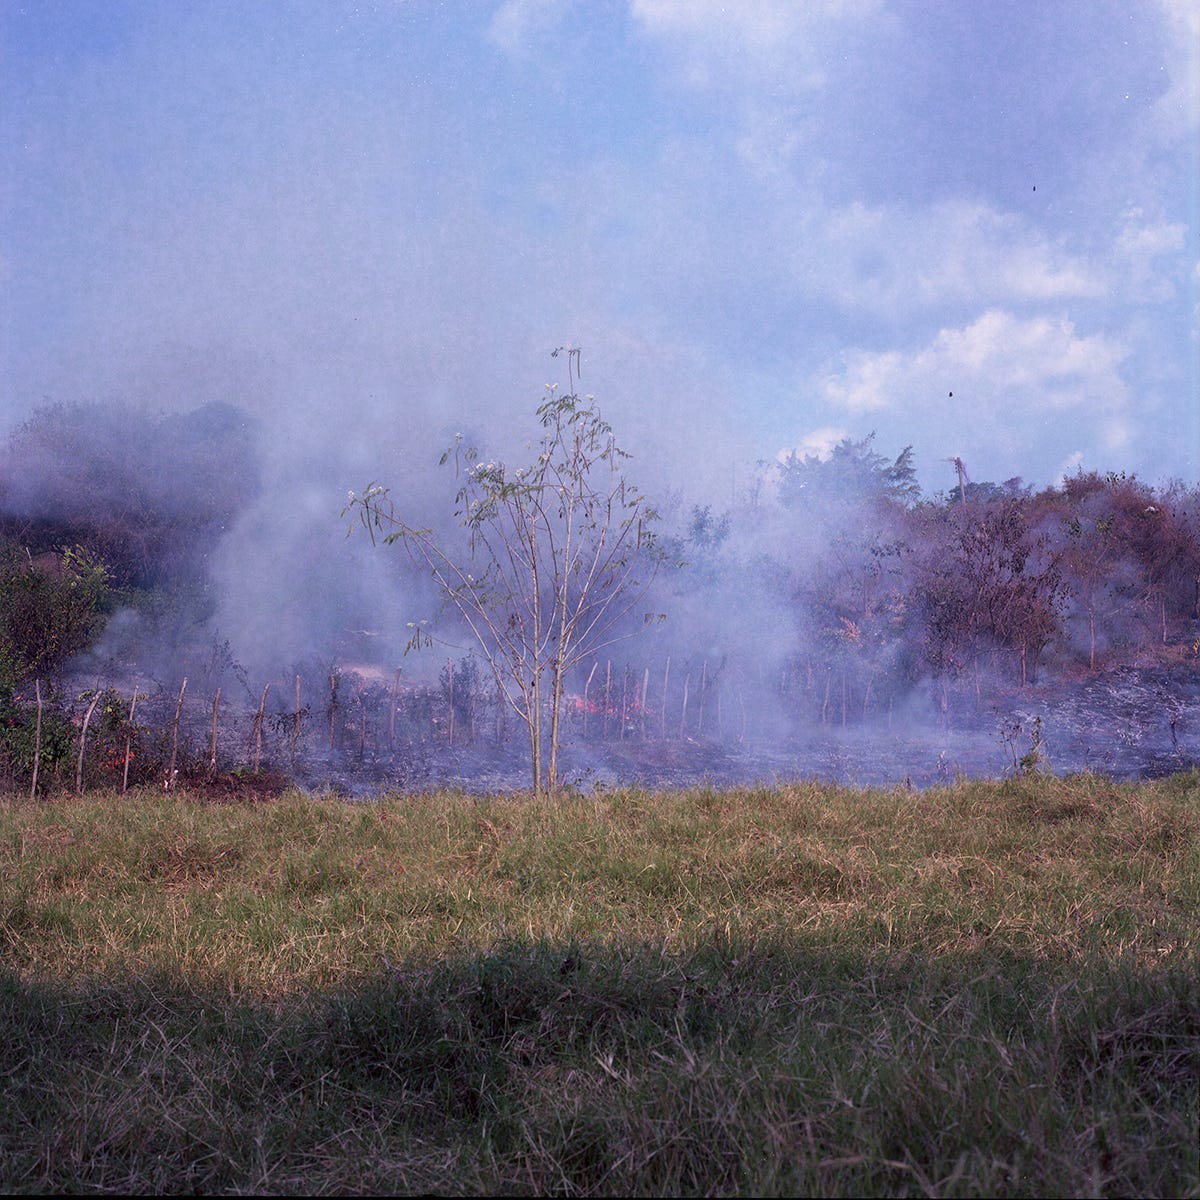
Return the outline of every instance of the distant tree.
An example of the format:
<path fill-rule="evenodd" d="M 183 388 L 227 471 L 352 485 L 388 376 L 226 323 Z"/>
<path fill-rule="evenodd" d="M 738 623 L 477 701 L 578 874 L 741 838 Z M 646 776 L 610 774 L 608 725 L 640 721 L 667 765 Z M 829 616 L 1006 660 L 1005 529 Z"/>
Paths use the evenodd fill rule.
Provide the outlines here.
<path fill-rule="evenodd" d="M 795 596 L 816 630 L 814 649 L 830 684 L 821 707 L 822 720 L 828 720 L 831 708 L 839 710 L 844 725 L 852 709 L 866 717 L 873 698 L 894 693 L 905 683 L 908 669 L 906 646 L 910 635 L 907 568 L 911 550 L 907 542 L 879 529 L 858 527 L 838 532 L 820 554 L 798 574 Z"/>
<path fill-rule="evenodd" d="M 875 432 L 860 440 L 846 438 L 835 445 L 827 458 L 792 453 L 783 460 L 780 470 L 780 500 L 785 507 L 794 508 L 818 505 L 842 506 L 887 501 L 899 504 L 913 503 L 920 495 L 911 446 L 906 447 L 893 461 L 873 450 Z"/>
<path fill-rule="evenodd" d="M 235 406 L 214 402 L 185 413 L 153 413 L 132 406 L 55 403 L 36 410 L 0 448 L 0 532 L 39 552 L 80 545 L 106 562 L 115 586 L 149 588 L 202 577 L 204 559 L 247 500 L 257 493 L 260 477 L 250 422 Z"/>
<path fill-rule="evenodd" d="M 514 471 L 458 442 L 443 455 L 442 464 L 452 463 L 462 483 L 457 495 L 456 521 L 466 536 L 465 547 L 449 545 L 431 530 L 414 527 L 397 512 L 387 488 L 374 483 L 360 496 L 352 493 L 346 512 L 353 512 L 374 538 L 379 530 L 385 543 L 401 543 L 429 569 L 442 594 L 471 631 L 513 711 L 521 718 L 529 737 L 533 791 L 539 795 L 559 788 L 558 759 L 564 691 L 568 673 L 585 658 L 632 632 L 626 621 L 646 594 L 661 559 L 655 532 L 657 513 L 623 473 L 628 454 L 617 447 L 610 427 L 591 398 L 574 393 L 581 352 L 568 348 L 566 354 L 569 388 L 561 397 L 553 387 L 536 413 L 543 432 L 534 461 Z"/>
<path fill-rule="evenodd" d="M 1062 559 L 1077 604 L 1087 613 L 1089 628 L 1089 660 L 1094 667 L 1096 643 L 1101 634 L 1119 628 L 1130 635 L 1129 616 L 1136 613 L 1157 642 L 1166 643 L 1170 617 L 1189 618 L 1194 608 L 1196 579 L 1200 572 L 1200 545 L 1192 528 L 1187 490 L 1178 486 L 1160 494 L 1131 474 L 1081 472 L 1065 480 L 1058 496 L 1045 498 L 1045 503 L 1061 506 L 1065 534 Z"/>
<path fill-rule="evenodd" d="M 920 589 L 926 616 L 926 657 L 935 673 L 954 673 L 972 666 L 977 674 L 982 660 L 999 649 L 1016 652 L 1021 683 L 1035 679 L 1039 657 L 1058 631 L 1064 594 L 1063 574 L 1047 543 L 1030 528 L 1024 501 L 1014 498 L 975 509 L 965 505 L 948 514 L 940 538 L 927 548 L 929 563 Z"/>
<path fill-rule="evenodd" d="M 730 531 L 730 517 L 727 512 L 718 518 L 713 517 L 710 505 L 694 505 L 691 511 L 688 526 L 688 544 L 705 551 L 715 550 L 726 540 Z"/>

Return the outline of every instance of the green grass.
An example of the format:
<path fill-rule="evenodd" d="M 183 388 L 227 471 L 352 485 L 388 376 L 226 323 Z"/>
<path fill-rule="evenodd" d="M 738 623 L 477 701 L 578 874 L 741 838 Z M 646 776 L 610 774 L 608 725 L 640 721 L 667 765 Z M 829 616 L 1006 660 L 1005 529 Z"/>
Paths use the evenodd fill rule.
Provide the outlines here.
<path fill-rule="evenodd" d="M 801 786 L 656 794 L 633 790 L 548 802 L 439 795 L 356 806 L 289 795 L 271 804 L 215 806 L 151 793 L 0 806 L 0 1188 L 6 1191 L 111 1191 L 1030 1195 L 1200 1195 L 1197 1133 L 1200 1068 L 1200 774 L 1132 787 L 1088 776 L 967 783 L 924 793 Z"/>

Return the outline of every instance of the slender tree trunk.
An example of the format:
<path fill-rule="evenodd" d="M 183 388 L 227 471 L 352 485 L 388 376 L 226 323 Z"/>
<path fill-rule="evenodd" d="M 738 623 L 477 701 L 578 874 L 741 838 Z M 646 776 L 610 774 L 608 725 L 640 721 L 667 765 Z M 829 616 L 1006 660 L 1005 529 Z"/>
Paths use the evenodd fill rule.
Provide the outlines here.
<path fill-rule="evenodd" d="M 561 726 L 561 715 L 564 684 L 563 655 L 565 648 L 560 641 L 560 655 L 554 662 L 552 666 L 550 753 L 548 785 L 551 792 L 558 788 L 558 754 Z"/>
<path fill-rule="evenodd" d="M 690 678 L 690 671 L 685 677 L 681 710 L 681 716 L 679 738 L 683 739 L 685 735 L 686 720 L 689 696 Z"/>
<path fill-rule="evenodd" d="M 644 671 L 640 704 L 640 720 L 641 738 L 644 742 L 647 738 L 648 702 L 649 669 L 647 666 Z"/>
<path fill-rule="evenodd" d="M 540 689 L 534 684 L 529 699 L 528 721 L 531 744 L 531 763 L 534 798 L 540 798 L 543 793 L 541 746 Z"/>
<path fill-rule="evenodd" d="M 455 720 L 454 703 L 454 665 L 451 658 L 448 662 L 448 687 L 449 705 L 448 728 L 448 744 L 452 747 L 454 743 L 454 724 Z"/>

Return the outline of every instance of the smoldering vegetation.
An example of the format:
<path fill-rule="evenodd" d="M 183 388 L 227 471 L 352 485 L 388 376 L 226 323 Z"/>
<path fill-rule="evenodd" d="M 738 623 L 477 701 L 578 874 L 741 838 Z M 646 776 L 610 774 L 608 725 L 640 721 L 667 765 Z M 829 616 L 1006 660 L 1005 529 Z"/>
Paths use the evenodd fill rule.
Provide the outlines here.
<path fill-rule="evenodd" d="M 1200 488 L 1179 482 L 1156 485 L 1122 474 L 1080 473 L 1049 489 L 967 481 L 932 496 L 921 491 L 911 449 L 884 455 L 869 438 L 844 440 L 825 458 L 794 456 L 760 467 L 735 496 L 659 493 L 657 575 L 617 640 L 575 672 L 565 702 L 564 776 L 574 784 L 729 782 L 808 776 L 858 783 L 909 781 L 918 787 L 965 775 L 1092 769 L 1124 777 L 1164 774 L 1200 762 Z M 417 565 L 397 549 L 346 536 L 344 468 L 333 455 L 320 478 L 282 474 L 271 430 L 230 404 L 211 403 L 187 412 L 157 413 L 133 406 L 48 405 L 11 433 L 0 457 L 0 533 L 4 547 L 0 679 L 2 772 L 8 786 L 29 787 L 39 738 L 41 786 L 144 783 L 281 772 L 313 789 L 360 793 L 451 784 L 478 791 L 524 786 L 521 736 L 488 665 Z M 396 501 L 455 537 L 454 477 L 423 464 L 397 463 Z M 633 457 L 639 485 L 654 497 L 656 464 Z"/>

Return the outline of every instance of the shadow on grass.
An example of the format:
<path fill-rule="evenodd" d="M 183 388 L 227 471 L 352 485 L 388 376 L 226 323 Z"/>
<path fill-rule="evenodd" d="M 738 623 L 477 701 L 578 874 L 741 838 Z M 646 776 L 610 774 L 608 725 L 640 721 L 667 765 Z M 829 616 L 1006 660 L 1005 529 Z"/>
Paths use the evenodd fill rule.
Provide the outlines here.
<path fill-rule="evenodd" d="M 637 945 L 509 943 L 438 962 L 390 964 L 335 991 L 255 1004 L 175 978 L 100 979 L 68 987 L 0 974 L 0 1189 L 12 1191 L 498 1192 L 542 1194 L 1198 1194 L 1196 1138 L 1200 1040 L 1200 985 L 1193 970 L 1100 966 L 1068 968 L 1015 957 L 828 956 L 791 943 L 733 936 L 684 951 Z"/>

